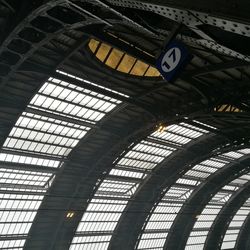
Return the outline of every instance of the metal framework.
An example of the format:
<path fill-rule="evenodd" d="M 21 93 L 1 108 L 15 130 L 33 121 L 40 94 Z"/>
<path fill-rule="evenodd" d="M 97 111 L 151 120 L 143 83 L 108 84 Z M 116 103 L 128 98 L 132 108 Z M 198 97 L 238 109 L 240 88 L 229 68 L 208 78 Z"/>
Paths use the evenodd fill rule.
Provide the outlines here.
<path fill-rule="evenodd" d="M 248 215 L 246 219 L 239 232 L 236 243 L 235 245 L 236 249 L 246 249 L 248 248 L 250 243 L 249 242 L 249 230 L 250 220 L 250 216 Z"/>
<path fill-rule="evenodd" d="M 144 182 L 139 192 L 135 195 L 133 200 L 128 203 L 125 216 L 121 217 L 119 224 L 116 229 L 116 234 L 114 235 L 109 247 L 114 249 L 119 246 L 124 246 L 124 250 L 128 246 L 133 246 L 136 242 L 141 229 L 149 219 L 150 214 L 153 213 L 153 209 L 169 187 L 175 183 L 180 176 L 180 172 L 186 171 L 193 165 L 200 162 L 203 159 L 209 158 L 209 155 L 217 155 L 216 149 L 221 150 L 220 146 L 227 143 L 227 139 L 222 136 L 214 135 L 213 133 L 202 137 L 193 143 L 191 143 L 175 152 L 173 156 L 167 159 L 155 168 L 154 174 Z M 133 223 L 133 229 L 128 230 L 129 226 Z M 224 150 L 225 151 L 231 150 L 227 146 Z M 152 186 L 157 186 L 157 189 L 153 189 Z M 150 203 L 144 202 L 150 199 Z M 136 210 L 136 214 L 132 212 Z M 235 147 L 232 144 L 231 147 Z M 156 229 L 156 234 L 158 233 Z"/>
<path fill-rule="evenodd" d="M 239 229 L 243 222 L 249 212 L 249 197 L 250 185 L 248 181 L 243 187 L 233 194 L 221 210 L 218 215 L 214 221 L 210 231 L 207 236 L 206 242 L 204 248 L 205 249 L 224 249 L 228 247 L 233 248 L 239 232 Z"/>
<path fill-rule="evenodd" d="M 79 225 L 72 243 L 71 248 L 75 250 L 74 245 L 78 248 L 81 243 L 83 247 L 89 247 L 89 244 L 96 248 L 101 247 L 105 244 L 109 244 L 107 240 L 106 243 L 96 243 L 96 245 L 92 242 L 89 237 L 96 238 L 93 236 L 101 235 L 105 235 L 105 238 L 111 237 L 119 219 L 124 213 L 127 214 L 124 210 L 127 203 L 141 187 L 143 183 L 153 175 L 154 175 L 153 170 L 160 164 L 167 159 L 179 149 L 185 146 L 184 145 L 208 132 L 197 127 L 191 126 L 187 123 L 181 123 L 177 125 L 169 125 L 167 132 L 154 132 L 145 139 L 134 145 L 132 145 L 130 150 L 116 161 L 115 165 L 106 178 L 101 183 L 90 203 Z M 81 235 L 86 235 L 85 237 Z"/>
<path fill-rule="evenodd" d="M 209 154 L 202 155 L 202 158 L 209 159 L 203 161 L 197 157 L 197 163 L 191 162 L 186 162 L 187 166 L 182 166 L 182 171 L 178 170 L 181 172 L 187 172 L 183 175 L 178 174 L 174 179 L 171 184 L 167 184 L 167 185 L 162 193 L 162 198 L 158 201 L 156 203 L 151 213 L 152 213 L 144 224 L 144 231 L 140 238 L 138 249 L 143 249 L 149 245 L 157 247 L 163 246 L 164 242 L 164 236 L 158 238 L 157 235 L 165 234 L 166 235 L 171 232 L 171 226 L 175 218 L 178 217 L 178 212 L 182 205 L 186 203 L 193 190 L 203 182 L 205 182 L 205 179 L 219 168 L 233 160 L 233 158 L 225 158 L 225 156 L 230 155 L 234 155 L 233 151 L 222 155 L 218 156 L 209 157 Z M 207 151 L 212 151 L 209 147 Z M 204 144 L 207 144 L 206 140 Z M 175 168 L 179 168 L 176 165 Z M 153 239 L 157 238 L 158 240 Z"/>
<path fill-rule="evenodd" d="M 191 237 L 195 237 L 196 233 L 192 234 L 192 228 L 198 227 L 199 219 L 204 220 L 203 215 L 203 211 L 206 216 L 206 210 L 213 210 L 208 203 L 213 196 L 226 184 L 238 177 L 249 172 L 249 159 L 244 159 L 244 156 L 243 159 L 238 161 L 239 163 L 233 164 L 235 163 L 230 164 L 219 170 L 215 175 L 208 179 L 208 181 L 202 184 L 190 197 L 188 202 L 180 209 L 179 214 L 180 214 L 175 220 L 170 230 L 170 232 L 164 245 L 164 249 L 171 247 L 178 249 L 182 249 L 190 244 L 192 249 L 192 243 L 188 243 L 192 241 Z M 184 225 L 181 230 L 179 224 L 181 220 Z M 220 201 L 221 197 L 217 198 L 216 196 L 215 200 L 217 199 Z M 179 242 L 175 240 L 178 235 Z M 222 182 L 222 175 L 224 180 Z"/>
<path fill-rule="evenodd" d="M 249 207 L 249 129 L 250 85 L 249 52 L 250 23 L 247 11 L 248 1 L 241 0 L 239 5 L 233 2 L 219 7 L 208 1 L 198 3 L 193 1 L 129 0 L 79 0 L 33 1 L 29 6 L 23 1 L 17 1 L 0 2 L 0 28 L 2 32 L 0 52 L 0 177 L 0 249 L 59 249 L 125 249 L 221 249 L 235 248 L 246 249 L 250 248 L 249 232 L 250 228 Z M 157 58 L 163 47 L 173 38 L 183 41 L 194 56 L 179 78 L 172 83 L 166 83 L 160 76 L 149 77 L 146 72 L 154 67 Z M 127 58 L 134 58 L 129 72 L 135 72 L 139 63 L 147 65 L 143 74 L 130 75 L 117 68 L 108 67 L 113 54 L 119 50 L 122 54 L 117 65 Z M 94 51 L 89 48 L 90 40 L 99 40 Z M 103 43 L 110 47 L 105 53 Z M 100 60 L 99 52 L 105 57 Z"/>

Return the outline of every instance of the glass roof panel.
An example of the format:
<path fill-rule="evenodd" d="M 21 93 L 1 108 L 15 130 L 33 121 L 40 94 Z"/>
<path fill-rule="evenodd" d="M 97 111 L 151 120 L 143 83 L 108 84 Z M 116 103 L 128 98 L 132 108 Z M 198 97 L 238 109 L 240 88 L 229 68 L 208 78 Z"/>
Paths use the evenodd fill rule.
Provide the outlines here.
<path fill-rule="evenodd" d="M 139 236 L 137 249 L 146 249 L 146 243 L 148 248 L 154 248 L 158 242 L 155 242 L 154 239 L 147 238 L 148 232 L 150 232 L 150 238 L 153 234 L 157 235 L 162 232 L 168 232 L 170 229 L 182 206 L 188 199 L 194 190 L 212 174 L 213 174 L 220 169 L 234 160 L 244 156 L 244 152 L 238 150 L 230 152 L 205 160 L 194 166 L 175 182 L 176 183 L 169 188 L 162 199 L 162 201 L 157 204 L 148 220 L 143 227 L 143 233 Z M 217 204 L 212 209 L 204 210 L 206 211 L 205 215 L 209 214 L 209 216 L 204 216 L 208 219 L 206 221 L 203 217 L 199 218 L 202 222 L 196 226 L 202 228 L 209 228 L 214 218 L 218 211 L 218 204 L 224 204 L 229 198 L 231 194 L 228 190 L 233 191 L 237 190 L 237 188 L 232 181 L 232 185 L 225 186 L 225 190 L 215 196 L 212 202 Z M 202 239 L 206 238 L 205 235 L 194 240 L 198 243 L 193 245 L 193 238 L 187 246 L 187 249 L 192 249 L 192 247 L 199 249 L 203 249 Z M 160 247 L 162 248 L 166 240 L 165 238 Z"/>
<path fill-rule="evenodd" d="M 114 167 L 103 181 L 97 190 L 94 197 L 89 204 L 87 210 L 84 214 L 78 227 L 70 249 L 77 249 L 76 244 L 78 245 L 78 249 L 88 249 L 94 244 L 87 242 L 89 236 L 94 237 L 101 234 L 107 235 L 111 238 L 115 228 L 124 210 L 129 199 L 133 198 L 134 195 L 144 180 L 152 170 L 160 164 L 181 146 L 209 132 L 200 128 L 184 123 L 169 125 L 163 132 L 154 132 L 145 139 L 131 147 L 131 149 L 120 158 L 116 160 Z M 188 195 L 188 191 L 183 187 L 178 187 L 178 194 L 180 197 Z M 96 242 L 96 248 L 107 249 L 108 245 L 106 242 Z M 168 216 L 170 221 L 179 208 L 176 204 L 176 208 L 171 210 L 173 214 Z M 156 242 L 162 242 L 164 237 L 162 235 L 167 232 L 165 230 Z M 112 207 L 108 207 L 104 202 L 112 202 Z M 114 210 L 115 204 L 119 204 L 119 208 Z M 101 213 L 96 209 L 102 209 L 102 213 Z M 149 241 L 146 238 L 144 244 Z M 187 182 L 194 182 L 191 180 L 187 180 Z M 96 199 L 102 197 L 102 199 Z M 80 240 L 78 240 L 81 234 Z"/>
<path fill-rule="evenodd" d="M 237 212 L 232 219 L 230 223 L 224 236 L 222 244 L 221 249 L 228 249 L 228 246 L 232 246 L 233 249 L 235 246 L 236 241 L 241 228 L 241 227 L 245 221 L 250 212 L 250 197 Z"/>
<path fill-rule="evenodd" d="M 0 153 L 0 235 L 0 249 L 22 249 L 24 245 L 35 216 L 45 194 L 54 180 L 57 170 L 64 162 L 71 151 L 93 126 L 97 122 L 104 116 L 122 102 L 121 101 L 84 88 L 84 84 L 85 80 L 80 79 L 83 83 L 82 87 L 77 86 L 69 82 L 62 81 L 59 79 L 49 78 L 34 96 L 25 111 L 21 114 L 4 143 Z M 130 183 L 124 182 L 114 183 L 111 181 L 104 183 L 100 192 L 108 192 L 114 186 L 120 189 L 120 193 L 128 193 L 134 188 Z M 71 78 L 77 78 L 60 70 L 59 74 L 64 74 Z M 114 91 L 104 88 L 110 92 Z M 98 85 L 88 82 L 98 87 Z M 10 239 L 14 235 L 14 239 Z"/>
<path fill-rule="evenodd" d="M 192 235 L 192 232 L 207 232 L 207 235 L 211 228 L 213 223 L 217 217 L 223 206 L 225 206 L 230 197 L 241 187 L 239 186 L 235 186 L 235 181 L 231 181 L 231 182 L 222 188 L 219 192 L 214 195 L 208 204 L 209 205 L 206 205 L 201 214 L 197 216 L 197 220 L 190 235 L 185 249 L 189 249 L 187 247 L 191 245 L 196 245 L 198 244 L 203 247 L 205 243 L 206 239 L 206 237 L 199 239 L 199 243 L 197 243 L 197 236 Z M 242 220 L 238 221 L 237 220 L 242 216 L 235 215 L 234 219 L 235 220 L 230 223 L 232 223 L 231 227 L 235 229 L 240 228 L 246 216 L 246 215 L 242 217 Z M 224 247 L 227 247 L 229 245 L 233 245 L 234 248 L 234 243 L 237 237 L 236 234 L 234 234 L 228 237 L 231 239 L 229 241 L 227 236 L 224 243 Z M 228 186 L 232 187 L 230 191 L 228 191 Z M 242 176 L 236 179 L 241 179 L 244 175 L 243 176 Z"/>

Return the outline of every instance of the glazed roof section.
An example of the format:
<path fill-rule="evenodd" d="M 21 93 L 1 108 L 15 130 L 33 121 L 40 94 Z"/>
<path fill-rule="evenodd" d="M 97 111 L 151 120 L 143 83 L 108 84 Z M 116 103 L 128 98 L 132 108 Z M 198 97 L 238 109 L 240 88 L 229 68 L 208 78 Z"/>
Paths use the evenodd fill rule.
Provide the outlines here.
<path fill-rule="evenodd" d="M 122 102 L 121 101 L 90 90 L 84 87 L 84 80 L 80 79 L 83 83 L 82 87 L 63 81 L 59 79 L 50 77 L 42 86 L 34 96 L 25 111 L 21 114 L 6 140 L 1 150 L 0 157 L 0 174 L 1 178 L 0 183 L 0 207 L 1 211 L 0 224 L 0 249 L 22 249 L 24 245 L 30 228 L 44 196 L 52 183 L 57 171 L 65 161 L 72 150 L 93 126 L 118 105 Z M 57 71 L 61 74 L 66 74 L 68 77 L 77 78 L 64 72 Z M 113 91 L 106 88 L 105 89 L 111 92 Z M 92 84 L 88 80 L 88 84 Z"/>
<path fill-rule="evenodd" d="M 224 236 L 223 241 L 221 248 L 222 249 L 232 249 L 234 248 L 241 228 L 246 219 L 249 214 L 250 210 L 250 198 L 248 198 L 246 202 L 244 204 L 237 212 L 232 219 Z"/>
<path fill-rule="evenodd" d="M 154 132 L 137 144 L 132 144 L 127 152 L 126 152 L 114 162 L 114 166 L 107 177 L 99 184 L 96 192 L 89 204 L 82 218 L 72 242 L 70 249 L 107 249 L 113 233 L 121 216 L 125 213 L 125 209 L 128 202 L 134 195 L 147 177 L 152 174 L 154 169 L 177 150 L 182 148 L 190 142 L 194 141 L 203 135 L 208 133 L 208 130 L 183 122 L 181 123 L 168 126 L 165 130 Z M 205 128 L 207 125 L 203 124 Z"/>
<path fill-rule="evenodd" d="M 226 165 L 244 156 L 250 152 L 249 148 L 240 150 L 233 151 L 205 160 L 194 166 L 176 181 L 176 183 L 169 188 L 160 202 L 155 207 L 147 221 L 144 223 L 143 232 L 138 239 L 138 243 L 137 249 L 161 249 L 163 246 L 174 222 L 178 215 L 182 207 L 188 200 L 191 194 L 198 188 L 200 184 L 204 183 L 208 177 Z M 226 202 L 233 191 L 237 190 L 239 184 L 235 180 L 232 184 L 227 186 L 214 199 L 218 202 L 213 206 L 222 206 L 221 203 Z M 193 246 L 190 247 L 196 247 L 201 244 L 199 241 L 199 236 L 195 230 L 193 238 L 192 232 L 186 249 L 188 249 L 189 244 Z M 213 221 L 214 218 L 212 212 L 208 219 L 209 220 Z M 243 182 L 242 178 L 238 178 L 238 182 Z M 198 244 L 194 246 L 193 242 L 199 242 Z M 203 225 L 209 225 L 205 221 Z M 197 219 L 202 220 L 202 216 Z M 209 232 L 209 227 L 207 233 Z"/>

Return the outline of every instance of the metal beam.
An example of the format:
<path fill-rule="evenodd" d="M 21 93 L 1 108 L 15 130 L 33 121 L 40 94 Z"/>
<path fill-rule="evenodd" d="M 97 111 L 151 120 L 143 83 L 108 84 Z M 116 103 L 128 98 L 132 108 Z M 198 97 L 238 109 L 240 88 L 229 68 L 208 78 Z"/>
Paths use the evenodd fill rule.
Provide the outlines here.
<path fill-rule="evenodd" d="M 9 189 L 19 189 L 23 190 L 21 189 L 32 190 L 38 190 L 40 191 L 47 190 L 47 188 L 45 188 L 42 186 L 36 185 L 20 184 L 4 183 L 0 183 L 0 188 Z"/>
<path fill-rule="evenodd" d="M 185 77 L 185 76 L 190 77 L 195 77 L 205 75 L 216 72 L 230 69 L 235 68 L 249 67 L 250 66 L 250 62 L 237 60 L 231 60 L 233 61 L 224 62 L 217 64 L 208 65 L 208 66 L 200 68 L 195 70 L 189 71 L 182 75 Z"/>
<path fill-rule="evenodd" d="M 38 165 L 29 164 L 19 163 L 8 162 L 0 161 L 0 169 L 10 169 L 14 170 L 29 171 L 34 172 L 47 173 L 51 173 L 53 174 L 57 172 L 58 170 L 57 168 L 49 167 Z"/>
<path fill-rule="evenodd" d="M 130 133 L 135 130 L 137 125 L 142 127 L 146 124 L 144 113 L 141 118 L 142 120 L 140 124 L 131 120 L 127 123 L 123 123 L 119 124 L 121 130 L 125 130 L 126 132 L 122 134 L 121 139 L 117 144 L 116 141 L 112 141 L 99 145 L 102 151 L 99 155 L 94 151 L 92 155 L 92 161 L 85 165 L 83 163 L 79 169 L 65 167 L 58 177 L 53 188 L 49 191 L 56 193 L 68 193 L 72 195 L 72 200 L 65 202 L 65 198 L 63 198 L 59 201 L 53 197 L 45 200 L 43 206 L 54 204 L 58 201 L 57 205 L 61 205 L 67 209 L 74 207 L 80 206 L 79 201 L 74 200 L 74 196 L 72 194 L 83 191 L 84 195 L 86 193 L 86 199 L 91 199 L 93 192 L 93 188 L 98 178 L 104 178 L 103 171 L 106 171 L 112 167 L 112 159 L 123 150 L 127 146 L 136 138 L 129 137 Z M 31 236 L 28 240 L 31 245 L 32 250 L 32 240 L 35 246 L 33 249 L 55 249 L 66 249 L 69 244 L 78 223 L 81 218 L 81 213 L 77 214 L 75 218 L 70 222 L 65 220 L 65 211 L 55 214 L 51 212 L 42 213 L 37 216 L 35 225 L 33 225 L 38 231 L 31 229 Z M 93 160 L 100 157 L 99 164 L 94 165 L 95 169 L 91 169 Z M 69 178 L 69 170 L 72 170 L 73 179 Z M 130 126 L 133 122 L 131 130 L 127 130 L 126 126 Z M 84 150 L 79 150 L 78 154 L 84 154 Z M 117 123 L 121 117 L 117 117 L 119 118 L 113 122 Z M 109 161 L 105 163 L 105 160 L 110 157 Z M 26 243 L 26 248 L 28 248 L 29 243 Z M 47 224 L 43 223 L 44 221 L 50 222 Z M 142 137 L 140 133 L 137 138 Z M 43 239 L 40 241 L 35 241 L 37 239 Z M 125 115 L 129 116 L 129 113 L 125 113 Z M 40 244 L 37 248 L 37 242 Z M 106 125 L 110 125 L 111 121 Z M 48 239 L 52 239 L 49 243 Z M 95 140 L 99 143 L 100 140 Z M 112 145 L 114 148 L 110 149 Z M 49 248 L 46 247 L 48 243 Z M 100 131 L 94 131 L 97 133 Z M 46 234 L 43 234 L 44 230 Z M 45 248 L 43 244 L 46 244 Z"/>
<path fill-rule="evenodd" d="M 55 154 L 54 156 L 50 154 L 46 154 L 46 153 L 41 154 L 33 152 L 31 153 L 32 152 L 14 150 L 6 148 L 2 148 L 1 150 L 0 148 L 0 153 L 8 154 L 13 155 L 17 155 L 31 157 L 42 159 L 46 159 L 51 160 L 62 162 L 66 162 L 68 160 L 64 157 L 57 157 Z"/>
<path fill-rule="evenodd" d="M 57 72 L 55 72 L 50 76 L 64 81 L 69 82 L 77 86 L 87 88 L 85 89 L 91 90 L 104 95 L 121 101 L 125 103 L 131 104 L 139 107 L 145 110 L 150 113 L 150 115 L 154 116 L 154 112 L 150 106 L 144 103 L 139 101 L 139 98 L 127 97 L 125 97 L 125 96 L 108 90 L 94 85 L 86 82 L 75 79 L 66 75 L 61 74 Z"/>
<path fill-rule="evenodd" d="M 219 170 L 209 177 L 207 181 L 202 184 L 195 190 L 179 212 L 171 228 L 166 241 L 164 245 L 164 250 L 168 249 L 183 250 L 185 246 L 191 231 L 196 221 L 196 216 L 200 214 L 206 205 L 215 194 L 220 191 L 222 187 L 231 181 L 244 174 L 250 172 L 250 156 L 245 156 L 240 160 L 235 163 L 231 163 Z"/>
<path fill-rule="evenodd" d="M 101 41 L 110 45 L 113 47 L 123 51 L 132 56 L 154 67 L 156 63 L 156 60 L 154 56 L 153 54 L 152 56 L 150 51 L 146 51 L 138 48 L 133 45 L 123 41 L 108 33 L 105 33 L 101 30 L 94 30 L 92 29 L 88 31 L 85 27 L 84 32 L 89 35 L 94 37 Z"/>
<path fill-rule="evenodd" d="M 206 240 L 204 247 L 204 250 L 212 250 L 221 249 L 221 244 L 222 246 L 224 236 L 232 219 L 237 212 L 249 197 L 250 189 L 250 182 L 248 182 L 245 186 L 240 189 L 234 194 L 232 196 L 221 210 L 214 221 L 208 234 Z"/>
<path fill-rule="evenodd" d="M 250 214 L 249 214 L 242 225 L 236 241 L 235 248 L 233 249 L 242 250 L 246 250 L 250 249 L 250 236 L 249 238 L 250 232 Z"/>
<path fill-rule="evenodd" d="M 151 131 L 151 125 L 145 122 L 138 124 L 129 122 L 129 129 L 122 129 L 120 138 L 105 141 L 106 145 L 103 145 L 100 152 L 93 152 L 91 160 L 95 158 L 99 160 L 89 162 L 88 164 L 81 164 L 82 160 L 77 157 L 74 157 L 75 154 L 83 155 L 86 142 L 86 138 L 84 139 L 85 143 L 79 146 L 71 155 L 70 162 L 66 167 L 62 167 L 62 169 L 50 188 L 49 195 L 45 196 L 36 216 L 36 223 L 33 224 L 29 233 L 29 237 L 25 245 L 24 249 L 57 249 L 64 250 L 68 249 L 71 242 L 74 236 L 75 231 L 89 202 L 93 196 L 95 191 L 93 188 L 96 184 L 97 180 L 105 177 L 104 171 L 108 173 L 113 166 L 113 160 L 126 148 L 139 138 L 144 138 L 149 132 L 149 128 Z M 66 217 L 67 211 L 76 211 L 74 216 L 70 221 Z M 57 206 L 62 209 L 55 214 L 50 208 Z M 112 123 L 111 117 L 110 120 L 106 120 L 106 124 Z M 80 167 L 75 167 L 74 162 L 78 163 Z M 76 199 L 73 197 L 84 197 L 80 199 Z M 121 125 L 127 127 L 127 125 L 122 123 Z M 50 237 L 50 241 L 46 240 Z"/>
<path fill-rule="evenodd" d="M 205 159 L 213 156 L 217 152 L 213 151 L 229 141 L 225 137 L 218 135 L 211 135 L 211 134 L 203 137 L 186 147 L 178 150 L 174 154 L 170 159 L 167 159 L 156 167 L 152 175 L 145 180 L 143 184 L 133 198 L 133 200 L 129 201 L 127 206 L 121 217 L 110 242 L 109 249 L 110 250 L 122 249 L 120 250 L 134 249 L 138 238 L 144 225 L 145 226 L 150 214 L 169 188 L 176 183 L 176 181 L 180 176 L 180 172 L 186 171 L 192 167 Z M 230 147 L 228 148 L 221 149 L 220 153 L 230 151 Z M 135 213 L 132 211 L 138 211 Z"/>
<path fill-rule="evenodd" d="M 89 30 L 89 34 L 93 35 L 97 38 L 104 42 L 109 44 L 114 47 L 118 48 L 119 50 L 123 51 L 132 56 L 152 66 L 152 67 L 156 67 L 156 61 L 157 57 L 161 52 L 161 50 L 159 51 L 157 56 L 150 56 L 150 52 L 146 52 L 142 49 L 135 48 L 134 46 L 122 41 L 117 38 L 106 33 L 99 32 L 95 32 L 91 30 L 91 33 Z M 202 83 L 197 81 L 198 80 L 193 79 L 188 75 L 184 75 L 179 77 L 181 79 L 188 82 L 187 83 L 207 102 L 211 101 L 210 100 L 209 96 L 206 95 L 207 89 Z M 177 24 L 171 31 L 169 35 L 163 43 L 162 48 L 168 43 L 171 42 L 178 33 L 180 30 L 182 26 L 181 24 Z M 165 84 L 156 87 L 156 89 L 164 88 Z"/>
<path fill-rule="evenodd" d="M 177 8 L 187 10 L 193 10 L 205 12 L 209 13 L 213 13 L 214 15 L 226 17 L 226 18 L 230 19 L 234 17 L 237 19 L 249 20 L 249 14 L 247 10 L 248 10 L 249 4 L 248 0 L 240 0 L 239 2 L 233 1 L 232 1 L 227 4 L 222 0 L 218 0 L 217 2 L 212 1 L 186 0 L 185 1 L 179 0 L 171 1 L 173 0 L 154 0 L 153 3 L 154 4 L 162 6 Z M 152 0 L 137 0 L 137 2 L 141 3 L 145 3 L 152 4 Z M 111 3 L 111 0 L 107 0 L 110 1 Z"/>
<path fill-rule="evenodd" d="M 97 128 L 98 126 L 94 124 L 87 121 L 83 121 L 75 119 L 74 119 L 73 115 L 72 117 L 68 117 L 58 114 L 57 114 L 50 112 L 45 111 L 38 109 L 33 108 L 31 107 L 27 107 L 25 110 L 26 112 L 42 116 L 47 117 L 61 121 L 63 121 L 76 124 L 82 126 L 86 126 L 92 128 Z"/>

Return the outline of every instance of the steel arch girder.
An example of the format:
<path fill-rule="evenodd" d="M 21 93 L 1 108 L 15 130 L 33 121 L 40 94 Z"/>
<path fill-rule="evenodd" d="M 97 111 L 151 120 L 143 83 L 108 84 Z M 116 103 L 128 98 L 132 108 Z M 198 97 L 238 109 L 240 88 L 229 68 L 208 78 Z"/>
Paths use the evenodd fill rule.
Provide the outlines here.
<path fill-rule="evenodd" d="M 250 157 L 243 157 L 243 159 L 237 161 L 237 162 L 229 164 L 225 167 L 217 171 L 214 175 L 210 176 L 206 182 L 200 185 L 198 189 L 192 193 L 192 195 L 179 212 L 179 214 L 176 218 L 171 228 L 166 241 L 163 249 L 169 249 L 182 250 L 184 249 L 189 236 L 196 221 L 196 216 L 200 214 L 213 195 L 215 195 L 221 188 L 232 180 L 240 176 L 244 173 L 249 172 L 250 168 Z M 200 203 L 202 205 L 196 205 Z"/>
<path fill-rule="evenodd" d="M 240 250 L 250 249 L 250 239 L 249 234 L 250 236 L 250 213 L 245 220 L 245 221 L 242 226 L 238 235 L 235 246 L 235 249 Z"/>
<path fill-rule="evenodd" d="M 228 228 L 230 222 L 234 216 L 240 208 L 250 196 L 250 182 L 249 182 L 234 194 L 225 205 L 220 212 L 213 223 L 213 224 L 210 231 L 209 232 L 204 246 L 204 250 L 210 250 L 221 249 L 221 247 L 223 240 L 225 234 Z"/>
<path fill-rule="evenodd" d="M 167 191 L 183 173 L 182 172 L 212 155 L 210 153 L 228 140 L 220 136 L 209 136 L 206 138 L 202 138 L 197 142 L 187 147 L 182 151 L 177 153 L 162 163 L 155 169 L 154 174 L 148 179 L 146 181 L 135 196 L 132 201 L 129 202 L 123 215 L 120 219 L 110 243 L 109 250 L 122 249 L 133 249 L 141 232 L 143 225 L 151 213 L 153 208 Z M 226 152 L 230 150 L 228 147 L 221 151 Z M 137 202 L 139 201 L 147 201 L 145 202 Z M 196 158 L 198 154 L 200 157 Z M 167 165 L 167 168 L 163 167 Z M 133 211 L 137 211 L 134 214 Z"/>

